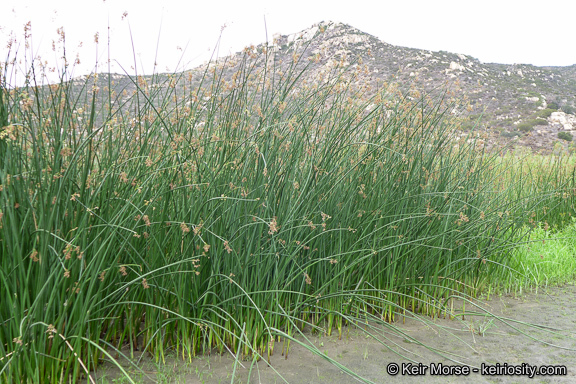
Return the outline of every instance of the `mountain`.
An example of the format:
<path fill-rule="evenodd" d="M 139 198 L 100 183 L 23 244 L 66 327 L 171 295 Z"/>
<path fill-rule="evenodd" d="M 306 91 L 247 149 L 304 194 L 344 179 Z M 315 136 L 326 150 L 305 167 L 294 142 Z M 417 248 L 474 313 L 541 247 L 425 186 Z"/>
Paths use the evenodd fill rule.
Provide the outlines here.
<path fill-rule="evenodd" d="M 572 144 L 568 141 L 576 127 L 576 65 L 565 67 L 541 67 L 525 64 L 512 64 L 483 63 L 470 56 L 442 51 L 438 52 L 391 45 L 375 37 L 346 24 L 328 21 L 319 23 L 298 33 L 289 35 L 275 35 L 272 42 L 253 47 L 219 60 L 227 63 L 223 78 L 229 79 L 247 53 L 253 55 L 256 65 L 264 66 L 264 59 L 257 54 L 271 48 L 277 63 L 298 62 L 299 68 L 309 66 L 305 76 L 312 82 L 333 71 L 335 67 L 350 65 L 358 75 L 358 83 L 377 85 L 385 83 L 394 84 L 405 90 L 412 88 L 425 92 L 441 89 L 449 89 L 466 104 L 467 108 L 453 112 L 460 118 L 460 127 L 464 132 L 472 130 L 484 133 L 489 147 L 511 143 L 530 148 L 535 151 L 548 153 L 559 148 L 572 149 Z M 134 81 L 127 76 L 114 74 L 112 78 L 115 90 L 119 93 L 126 90 L 131 94 L 135 88 Z M 198 83 L 211 64 L 206 64 L 187 72 L 178 78 L 189 78 Z M 109 78 L 106 74 L 100 74 L 98 80 L 99 86 L 107 86 Z M 169 78 L 179 77 L 172 75 L 154 75 Z M 150 78 L 145 76 L 140 81 L 149 82 Z M 564 139 L 558 137 L 559 132 Z"/>

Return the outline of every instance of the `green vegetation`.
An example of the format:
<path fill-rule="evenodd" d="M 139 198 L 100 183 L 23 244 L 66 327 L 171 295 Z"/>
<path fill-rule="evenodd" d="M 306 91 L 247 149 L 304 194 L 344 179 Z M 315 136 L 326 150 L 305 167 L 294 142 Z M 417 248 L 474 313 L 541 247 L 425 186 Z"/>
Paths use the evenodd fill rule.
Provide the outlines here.
<path fill-rule="evenodd" d="M 552 113 L 556 111 L 555 109 L 547 108 L 536 113 L 536 116 L 540 118 L 545 119 L 551 116 Z"/>
<path fill-rule="evenodd" d="M 516 128 L 520 131 L 524 132 L 528 132 L 532 130 L 534 125 L 533 125 L 528 122 L 524 122 L 517 125 Z"/>
<path fill-rule="evenodd" d="M 519 273 L 510 274 L 504 285 L 514 290 L 520 290 L 526 288 L 553 285 L 558 285 L 573 282 L 576 276 L 576 225 L 571 225 L 555 233 L 545 224 L 532 231 L 526 242 L 518 248 L 509 266 Z"/>
<path fill-rule="evenodd" d="M 537 118 L 535 119 L 531 119 L 517 125 L 516 128 L 521 131 L 524 132 L 528 132 L 532 130 L 534 126 L 541 125 L 546 125 L 548 124 L 546 120 L 541 118 Z"/>
<path fill-rule="evenodd" d="M 563 105 L 561 108 L 562 111 L 567 114 L 576 114 L 576 107 L 575 107 L 572 105 L 571 105 L 565 104 L 567 105 Z"/>
<path fill-rule="evenodd" d="M 573 139 L 573 137 L 571 133 L 562 131 L 558 133 L 558 138 L 567 141 L 572 141 Z"/>
<path fill-rule="evenodd" d="M 309 84 L 302 80 L 306 66 L 297 58 L 285 64 L 247 52 L 241 63 L 224 62 L 208 65 L 201 83 L 196 87 L 182 74 L 154 84 L 135 76 L 136 94 L 119 97 L 109 89 L 98 89 L 89 77 L 77 93 L 71 81 L 39 87 L 32 82 L 21 88 L 12 88 L 7 81 L 15 76 L 12 66 L 5 66 L 0 89 L 0 234 L 0 382 L 74 382 L 126 347 L 146 351 L 161 362 L 168 350 L 188 360 L 213 348 L 243 358 L 269 358 L 275 349 L 288 350 L 292 337 L 306 327 L 329 334 L 348 324 L 391 321 L 407 311 L 435 317 L 450 310 L 441 304 L 452 294 L 477 296 L 487 286 L 507 287 L 511 267 L 519 271 L 515 248 L 529 239 L 530 230 L 545 224 L 559 231 L 571 222 L 575 193 L 573 164 L 562 158 L 548 158 L 537 163 L 515 156 L 486 155 L 471 137 L 458 140 L 447 95 L 403 94 L 390 85 L 368 98 L 360 90 L 352 68 L 335 71 L 324 81 Z M 235 67 L 235 76 L 224 81 L 225 69 Z"/>

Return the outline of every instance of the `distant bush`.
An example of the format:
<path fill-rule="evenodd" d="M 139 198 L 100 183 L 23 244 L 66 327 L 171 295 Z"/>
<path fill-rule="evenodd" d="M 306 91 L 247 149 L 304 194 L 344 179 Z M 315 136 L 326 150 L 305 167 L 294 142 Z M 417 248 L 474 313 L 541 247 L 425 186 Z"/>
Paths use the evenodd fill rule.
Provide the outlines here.
<path fill-rule="evenodd" d="M 572 141 L 573 139 L 573 135 L 571 133 L 567 132 L 559 132 L 558 134 L 558 138 L 567 141 Z"/>
<path fill-rule="evenodd" d="M 548 121 L 545 119 L 541 118 L 537 118 L 529 121 L 533 126 L 540 125 L 548 125 Z"/>
<path fill-rule="evenodd" d="M 570 105 L 563 105 L 561 108 L 561 110 L 567 114 L 576 114 L 576 108 L 574 106 Z"/>
<path fill-rule="evenodd" d="M 541 125 L 547 125 L 548 123 L 547 121 L 541 118 L 537 118 L 535 119 L 531 119 L 517 125 L 516 128 L 521 131 L 523 132 L 527 132 L 531 131 L 534 126 Z"/>
<path fill-rule="evenodd" d="M 537 116 L 541 118 L 546 118 L 550 117 L 551 114 L 557 110 L 555 110 L 550 108 L 546 108 L 538 112 L 536 115 Z"/>
<path fill-rule="evenodd" d="M 526 122 L 525 122 L 517 125 L 517 129 L 523 132 L 528 132 L 532 130 L 533 127 L 534 126 Z"/>
<path fill-rule="evenodd" d="M 551 101 L 552 102 L 547 102 L 547 108 L 549 109 L 558 110 L 560 107 L 557 102 Z"/>

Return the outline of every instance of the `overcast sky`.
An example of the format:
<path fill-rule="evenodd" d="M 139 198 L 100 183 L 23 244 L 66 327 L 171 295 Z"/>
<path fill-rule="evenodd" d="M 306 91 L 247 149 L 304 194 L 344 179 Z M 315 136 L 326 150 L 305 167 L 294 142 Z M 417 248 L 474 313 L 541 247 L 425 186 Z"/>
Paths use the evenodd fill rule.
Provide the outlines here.
<path fill-rule="evenodd" d="M 24 25 L 31 20 L 31 48 L 44 59 L 52 63 L 63 53 L 52 51 L 52 41 L 58 41 L 57 29 L 62 26 L 66 35 L 66 54 L 71 62 L 79 54 L 80 62 L 73 71 L 75 76 L 91 72 L 97 60 L 100 65 L 99 71 L 107 71 L 108 51 L 112 60 L 112 72 L 134 72 L 150 74 L 157 62 L 156 72 L 174 71 L 193 67 L 206 61 L 214 50 L 224 24 L 218 55 L 222 56 L 240 50 L 247 45 L 262 43 L 276 33 L 287 34 L 296 33 L 320 21 L 332 20 L 349 24 L 390 44 L 437 51 L 441 50 L 470 55 L 484 62 L 513 63 L 558 66 L 576 65 L 575 33 L 576 0 L 388 0 L 372 1 L 354 0 L 340 1 L 288 0 L 280 1 L 239 1 L 113 0 L 1 0 L 0 15 L 1 61 L 5 61 L 7 51 L 5 42 L 14 37 L 18 41 L 11 49 L 19 48 L 19 58 L 23 58 Z M 99 45 L 94 44 L 95 33 L 99 33 Z M 108 49 L 108 32 L 111 43 Z"/>

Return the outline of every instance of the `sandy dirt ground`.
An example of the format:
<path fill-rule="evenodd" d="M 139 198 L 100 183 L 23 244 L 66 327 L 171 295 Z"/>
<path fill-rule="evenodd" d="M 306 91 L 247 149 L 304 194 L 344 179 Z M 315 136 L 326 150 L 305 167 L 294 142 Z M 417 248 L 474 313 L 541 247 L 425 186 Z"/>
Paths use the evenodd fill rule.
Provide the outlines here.
<path fill-rule="evenodd" d="M 288 383 L 292 384 L 323 383 L 484 383 L 576 383 L 576 285 L 567 285 L 562 287 L 540 288 L 538 293 L 493 297 L 477 301 L 478 308 L 466 303 L 466 311 L 481 313 L 488 310 L 494 317 L 468 315 L 461 319 L 409 319 L 396 321 L 393 327 L 376 327 L 371 333 L 377 337 L 370 336 L 363 330 L 347 326 L 340 341 L 336 335 L 329 336 L 308 334 L 308 347 L 318 349 L 325 357 L 311 353 L 307 348 L 292 342 L 288 358 L 282 355 L 282 343 L 277 343 L 269 365 L 263 361 L 255 363 L 244 361 L 237 365 L 233 383 Z M 163 366 L 148 360 L 142 365 L 146 376 L 140 373 L 134 376 L 145 383 L 231 383 L 235 362 L 229 354 L 214 355 L 195 358 L 191 363 L 171 358 Z M 108 363 L 92 376 L 100 383 L 128 382 L 118 378 L 118 371 Z M 348 374 L 328 359 L 336 361 L 363 378 L 359 379 Z"/>

